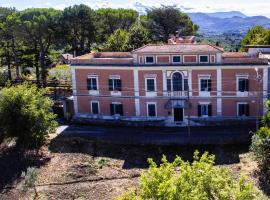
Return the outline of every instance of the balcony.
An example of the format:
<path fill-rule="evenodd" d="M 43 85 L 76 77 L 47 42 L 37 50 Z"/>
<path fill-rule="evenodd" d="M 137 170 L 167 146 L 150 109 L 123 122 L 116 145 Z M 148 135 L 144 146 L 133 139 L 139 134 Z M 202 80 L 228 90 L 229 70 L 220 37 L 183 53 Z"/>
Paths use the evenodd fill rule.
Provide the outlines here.
<path fill-rule="evenodd" d="M 169 91 L 168 93 L 167 91 L 167 96 L 172 97 L 187 97 L 188 95 L 188 91 Z"/>

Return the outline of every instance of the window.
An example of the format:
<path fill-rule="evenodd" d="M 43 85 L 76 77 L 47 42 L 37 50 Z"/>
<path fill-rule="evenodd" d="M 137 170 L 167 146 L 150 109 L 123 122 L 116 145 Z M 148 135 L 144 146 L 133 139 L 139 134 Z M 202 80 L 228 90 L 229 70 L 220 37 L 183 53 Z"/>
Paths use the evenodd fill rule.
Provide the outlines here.
<path fill-rule="evenodd" d="M 248 78 L 238 78 L 238 91 L 242 92 L 249 91 L 249 82 Z"/>
<path fill-rule="evenodd" d="M 239 117 L 244 116 L 249 116 L 249 104 L 245 103 L 238 103 L 238 116 L 241 116 Z"/>
<path fill-rule="evenodd" d="M 146 56 L 145 59 L 145 63 L 148 64 L 153 64 L 154 62 L 154 56 Z"/>
<path fill-rule="evenodd" d="M 97 90 L 97 77 L 88 77 L 87 80 L 87 89 L 90 90 Z"/>
<path fill-rule="evenodd" d="M 147 104 L 148 116 L 151 117 L 155 117 L 156 115 L 156 104 L 154 103 L 149 103 Z"/>
<path fill-rule="evenodd" d="M 114 103 L 110 104 L 110 107 L 111 115 L 118 115 L 123 116 L 123 105 L 120 103 Z"/>
<path fill-rule="evenodd" d="M 209 62 L 208 57 L 209 56 L 204 55 L 206 56 L 202 55 L 204 56 L 200 56 L 200 63 L 208 63 Z"/>
<path fill-rule="evenodd" d="M 205 117 L 212 116 L 212 106 L 209 104 L 202 104 L 198 105 L 198 116 L 201 117 Z"/>
<path fill-rule="evenodd" d="M 171 83 L 171 79 L 169 77 L 167 80 L 167 91 L 171 92 L 170 91 L 172 90 Z"/>
<path fill-rule="evenodd" d="M 181 73 L 177 72 L 173 74 L 172 77 L 173 87 L 173 91 L 183 91 L 183 78 Z"/>
<path fill-rule="evenodd" d="M 99 114 L 99 103 L 97 102 L 93 102 L 95 101 L 91 102 L 91 108 L 92 114 Z"/>
<path fill-rule="evenodd" d="M 200 91 L 211 91 L 211 79 L 207 79 L 203 78 L 205 79 L 200 79 Z"/>
<path fill-rule="evenodd" d="M 109 81 L 109 91 L 121 91 L 121 79 L 114 79 L 110 78 Z"/>
<path fill-rule="evenodd" d="M 181 57 L 179 56 L 173 56 L 172 62 L 175 63 L 181 63 Z"/>
<path fill-rule="evenodd" d="M 154 92 L 155 90 L 155 79 L 153 78 L 146 78 L 146 88 L 147 92 Z"/>

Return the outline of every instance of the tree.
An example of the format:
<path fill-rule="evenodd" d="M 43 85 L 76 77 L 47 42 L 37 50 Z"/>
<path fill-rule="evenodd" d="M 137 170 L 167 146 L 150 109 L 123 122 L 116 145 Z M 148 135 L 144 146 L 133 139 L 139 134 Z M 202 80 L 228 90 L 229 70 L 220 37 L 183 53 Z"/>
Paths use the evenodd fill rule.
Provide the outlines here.
<path fill-rule="evenodd" d="M 133 50 L 143 46 L 144 45 L 149 43 L 150 41 L 150 34 L 148 30 L 143 26 L 139 20 L 130 28 L 129 33 L 129 42 L 128 40 L 129 45 L 131 48 Z"/>
<path fill-rule="evenodd" d="M 47 67 L 46 69 L 47 63 L 48 53 L 50 49 L 56 44 L 60 36 L 56 33 L 59 33 L 59 23 L 60 11 L 52 9 L 42 8 L 31 8 L 18 12 L 11 18 L 12 22 L 16 24 L 16 34 L 29 46 L 33 46 L 36 52 L 36 57 L 39 62 L 39 66 L 36 66 L 36 74 L 38 82 L 39 80 L 39 74 L 40 76 L 39 67 L 41 67 L 41 76 L 44 84 L 46 83 Z"/>
<path fill-rule="evenodd" d="M 128 32 L 122 29 L 117 29 L 108 39 L 104 45 L 101 49 L 103 51 L 121 52 L 129 51 L 130 50 L 129 41 L 129 36 Z"/>
<path fill-rule="evenodd" d="M 139 16 L 137 11 L 130 9 L 121 9 L 123 8 L 117 9 L 107 8 L 104 8 L 96 10 L 97 17 L 96 26 L 98 34 L 98 38 L 97 38 L 100 43 L 102 43 L 112 34 L 118 29 L 123 29 L 127 31 L 136 21 L 138 17 Z"/>
<path fill-rule="evenodd" d="M 147 10 L 147 14 L 148 28 L 154 41 L 160 41 L 167 42 L 168 39 L 170 34 L 174 34 L 177 30 L 181 36 L 183 36 L 194 35 L 198 29 L 198 26 L 194 24 L 193 23 L 189 17 L 184 13 L 183 13 L 178 9 L 172 6 L 165 6 L 158 8 L 154 8 Z"/>
<path fill-rule="evenodd" d="M 0 125 L 1 129 L 6 137 L 13 137 L 17 138 L 17 144 L 26 147 L 40 147 L 45 141 L 49 133 L 53 132 L 57 122 L 54 120 L 56 116 L 50 112 L 53 102 L 49 98 L 45 96 L 46 91 L 43 89 L 39 89 L 35 86 L 31 86 L 26 84 L 21 85 L 13 86 L 2 89 L 0 99 Z"/>
<path fill-rule="evenodd" d="M 246 51 L 247 50 L 246 45 L 269 45 L 270 43 L 270 29 L 265 29 L 261 26 L 256 26 L 254 27 L 248 31 L 248 32 L 244 37 L 241 43 L 242 47 L 241 49 L 242 51 Z"/>
<path fill-rule="evenodd" d="M 92 43 L 94 42 L 96 37 L 95 16 L 95 12 L 89 7 L 85 5 L 81 4 L 82 5 L 75 5 L 71 7 L 65 8 L 60 18 L 61 31 L 62 31 L 63 38 L 62 42 L 67 44 L 71 46 L 71 47 L 70 51 L 75 53 L 76 56 L 81 55 L 90 51 Z"/>
<path fill-rule="evenodd" d="M 179 156 L 171 163 L 167 161 L 166 157 L 162 157 L 162 162 L 158 168 L 157 164 L 151 159 L 149 159 L 150 166 L 147 172 L 141 173 L 140 182 L 138 194 L 136 194 L 134 190 L 124 194 L 120 197 L 116 199 L 120 200 L 153 199 L 172 200 L 170 199 L 179 200 L 189 200 L 187 199 L 198 200 L 230 199 L 237 200 L 249 200 L 260 199 L 260 195 L 253 185 L 242 178 L 238 180 L 233 177 L 229 171 L 224 168 L 214 166 L 215 156 L 205 153 L 199 158 L 199 152 L 194 152 L 194 161 L 191 163 L 183 161 Z"/>

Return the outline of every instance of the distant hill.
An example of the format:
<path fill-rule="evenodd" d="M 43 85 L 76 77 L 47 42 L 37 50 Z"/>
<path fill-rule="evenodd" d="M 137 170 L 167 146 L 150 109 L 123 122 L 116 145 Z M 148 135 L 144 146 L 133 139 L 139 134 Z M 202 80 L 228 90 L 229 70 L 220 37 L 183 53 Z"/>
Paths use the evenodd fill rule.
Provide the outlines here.
<path fill-rule="evenodd" d="M 232 12 L 225 13 L 227 12 L 211 13 L 187 13 L 190 17 L 194 23 L 200 26 L 199 32 L 201 33 L 212 34 L 235 33 L 240 34 L 244 34 L 251 28 L 258 25 L 262 26 L 266 28 L 270 28 L 270 19 L 266 17 L 262 16 L 258 16 L 248 17 L 241 13 L 242 12 L 232 11 Z"/>

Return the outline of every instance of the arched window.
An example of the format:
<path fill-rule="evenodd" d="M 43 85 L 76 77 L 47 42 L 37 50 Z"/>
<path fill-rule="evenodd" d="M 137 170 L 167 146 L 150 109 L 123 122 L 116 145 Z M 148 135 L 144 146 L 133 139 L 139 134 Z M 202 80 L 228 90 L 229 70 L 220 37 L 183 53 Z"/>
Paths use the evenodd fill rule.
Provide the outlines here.
<path fill-rule="evenodd" d="M 181 74 L 182 73 L 177 72 L 175 73 L 174 73 L 172 77 L 173 91 L 183 91 L 183 78 Z"/>

